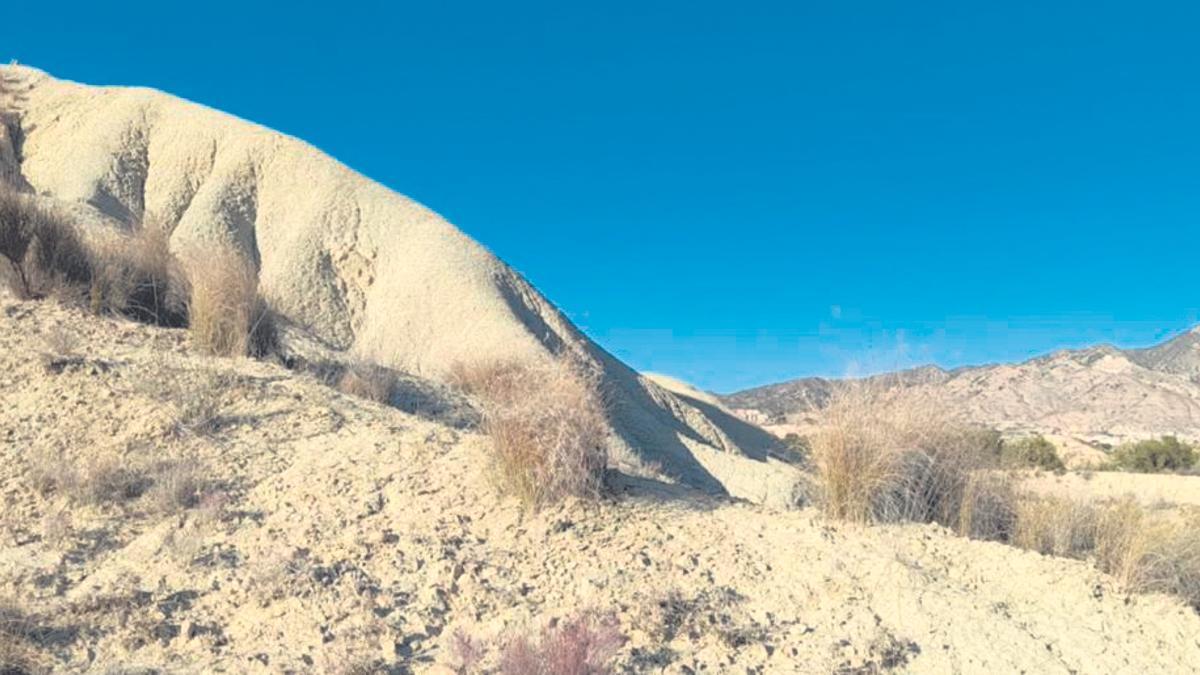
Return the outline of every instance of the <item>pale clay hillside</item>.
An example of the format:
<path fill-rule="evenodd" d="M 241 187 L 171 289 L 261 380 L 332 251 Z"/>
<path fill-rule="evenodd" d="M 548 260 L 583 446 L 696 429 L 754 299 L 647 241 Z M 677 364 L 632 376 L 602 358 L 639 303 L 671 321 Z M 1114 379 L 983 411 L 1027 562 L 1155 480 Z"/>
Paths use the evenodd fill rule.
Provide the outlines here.
<path fill-rule="evenodd" d="M 201 106 L 146 89 L 84 86 L 57 80 L 30 68 L 8 67 L 3 70 L 8 106 L 19 114 L 19 139 L 0 138 L 0 170 L 98 227 L 125 228 L 138 219 L 151 218 L 169 224 L 173 249 L 229 237 L 257 263 L 261 291 L 274 310 L 305 328 L 329 347 L 387 366 L 435 377 L 444 375 L 455 362 L 483 359 L 545 359 L 552 352 L 569 353 L 602 371 L 612 410 L 611 455 L 630 471 L 657 476 L 715 493 L 783 503 L 794 477 L 790 468 L 772 458 L 773 438 L 737 419 L 671 394 L 643 378 L 592 343 L 518 274 L 432 211 L 356 173 L 304 143 Z"/>
<path fill-rule="evenodd" d="M 769 433 L 738 418 L 721 400 L 669 377 L 638 374 L 592 343 L 524 279 L 436 214 L 350 170 L 300 141 L 155 91 L 75 85 L 25 67 L 1 67 L 0 177 L 20 191 L 17 203 L 72 222 L 88 246 L 132 245 L 145 222 L 163 226 L 172 252 L 239 250 L 250 260 L 276 332 L 269 356 L 215 356 L 199 319 L 200 277 L 192 276 L 189 328 L 151 326 L 107 309 L 95 278 L 83 301 L 67 287 L 40 297 L 0 289 L 0 671 L 7 675 L 63 673 L 604 673 L 609 672 L 736 673 L 1180 673 L 1200 671 L 1200 551 L 1191 547 L 1195 501 L 1186 483 L 1137 487 L 1146 509 L 1092 510 L 1125 489 L 1073 477 L 1035 476 L 1034 493 L 1068 496 L 1021 501 L 986 470 L 948 469 L 957 482 L 919 522 L 887 522 L 830 516 L 839 500 L 819 451 L 815 469 Z M 519 410 L 524 402 L 507 390 L 464 386 L 464 362 L 522 363 L 516 372 L 546 374 L 569 357 L 576 378 L 558 390 L 583 403 L 571 419 L 536 422 L 586 440 L 589 477 L 568 496 L 523 503 L 506 473 L 503 401 Z M 1152 371 L 1154 391 L 1186 392 L 1188 350 L 1166 349 L 1134 355 L 1058 356 L 1039 397 L 1019 398 L 1020 410 L 1073 424 L 1073 410 L 1054 405 L 1054 385 L 1087 397 L 1081 377 L 1097 378 L 1099 405 Z M 520 636 L 535 637 L 536 665 L 519 660 Z M 1069 502 L 1079 522 L 1037 519 Z M 927 372 L 911 387 L 933 401 L 938 385 Z M 1171 408 L 1183 425 L 1193 408 Z M 537 435 L 517 439 L 559 447 Z"/>

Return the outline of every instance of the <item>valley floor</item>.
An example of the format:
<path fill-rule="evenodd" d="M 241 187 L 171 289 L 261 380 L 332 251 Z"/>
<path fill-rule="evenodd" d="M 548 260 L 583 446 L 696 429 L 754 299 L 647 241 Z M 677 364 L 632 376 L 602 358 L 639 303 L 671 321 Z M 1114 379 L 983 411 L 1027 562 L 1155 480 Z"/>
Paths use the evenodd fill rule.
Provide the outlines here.
<path fill-rule="evenodd" d="M 618 657 L 618 669 L 639 672 L 914 672 L 1147 673 L 1200 671 L 1200 615 L 1172 597 L 1121 594 L 1113 581 L 1083 562 L 1050 558 L 998 544 L 967 541 L 934 526 L 860 527 L 830 524 L 812 510 L 784 511 L 706 498 L 634 479 L 613 477 L 615 496 L 599 504 L 572 503 L 530 514 L 496 492 L 488 478 L 488 440 L 476 432 L 342 395 L 311 378 L 267 363 L 204 357 L 190 350 L 186 334 L 94 317 L 53 305 L 0 299 L 0 497 L 0 597 L 29 617 L 30 630 L 20 637 L 58 672 L 150 667 L 169 672 L 351 672 L 351 666 L 371 664 L 387 673 L 453 668 L 452 642 L 457 630 L 485 639 L 539 627 L 585 608 L 614 613 L 627 640 Z M 142 468 L 146 494 L 68 502 L 63 489 L 39 491 L 48 471 L 99 471 L 97 462 Z M 170 509 L 151 498 L 153 484 L 175 476 L 165 467 L 192 467 L 208 493 L 199 505 Z M 212 430 L 180 429 L 193 403 L 208 401 L 220 412 Z"/>

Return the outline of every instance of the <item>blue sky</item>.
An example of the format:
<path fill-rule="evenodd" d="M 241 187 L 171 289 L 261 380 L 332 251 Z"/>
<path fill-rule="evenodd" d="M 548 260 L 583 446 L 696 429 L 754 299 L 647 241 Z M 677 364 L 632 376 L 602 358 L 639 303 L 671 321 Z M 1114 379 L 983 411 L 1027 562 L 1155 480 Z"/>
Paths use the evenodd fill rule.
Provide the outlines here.
<path fill-rule="evenodd" d="M 930 361 L 946 365 L 1024 358 L 1047 350 L 1102 341 L 1141 346 L 1183 329 L 1198 319 L 1196 251 L 1200 250 L 1200 4 L 1070 2 L 486 3 L 423 2 L 243 3 L 17 3 L 4 9 L 0 54 L 72 80 L 157 87 L 304 138 L 351 166 L 438 211 L 514 265 L 602 345 L 637 368 L 669 372 L 720 392 L 807 374 L 858 374 Z"/>

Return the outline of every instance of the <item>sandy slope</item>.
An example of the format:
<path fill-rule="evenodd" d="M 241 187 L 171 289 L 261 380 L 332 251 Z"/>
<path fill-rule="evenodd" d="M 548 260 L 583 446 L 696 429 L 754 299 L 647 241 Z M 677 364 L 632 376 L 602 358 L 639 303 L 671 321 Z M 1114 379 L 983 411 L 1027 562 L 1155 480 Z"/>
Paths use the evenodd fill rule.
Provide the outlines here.
<path fill-rule="evenodd" d="M 47 615 L 57 631 L 50 647 L 62 672 L 102 671 L 110 665 L 163 667 L 177 672 L 331 672 L 340 666 L 375 659 L 399 672 L 429 670 L 448 661 L 449 637 L 458 627 L 483 636 L 546 622 L 585 606 L 615 611 L 630 642 L 620 651 L 620 666 L 639 672 L 830 672 L 839 667 L 893 668 L 915 672 L 1194 672 L 1200 668 L 1200 616 L 1169 597 L 1121 595 L 1109 579 L 1080 563 L 952 537 L 936 527 L 851 528 L 829 525 L 810 511 L 780 511 L 626 479 L 618 483 L 619 497 L 598 505 L 570 504 L 531 516 L 495 493 L 487 477 L 487 440 L 471 431 L 343 396 L 310 379 L 264 363 L 204 358 L 190 352 L 185 334 L 81 315 L 52 305 L 3 301 L 0 313 L 0 487 L 5 505 L 0 533 L 0 591 Z M 70 508 L 70 534 L 51 537 L 57 503 L 30 490 L 30 460 L 49 451 L 70 464 L 110 453 L 195 458 L 228 501 L 178 514 L 152 514 L 144 498 L 118 505 Z M 211 394 L 213 372 L 220 380 L 222 426 L 211 435 L 171 437 L 177 397 Z M 75 356 L 48 371 L 38 354 L 72 341 Z"/>
<path fill-rule="evenodd" d="M 736 418 L 672 394 L 642 378 L 589 340 L 523 278 L 436 213 L 357 173 L 305 143 L 213 110 L 148 89 L 88 86 L 57 80 L 29 67 L 0 67 L 1 96 L 0 175 L 74 213 L 78 221 L 123 228 L 149 215 L 171 228 L 174 249 L 230 238 L 259 264 L 262 290 L 273 308 L 335 348 L 399 369 L 438 377 L 456 362 L 480 359 L 542 359 L 553 353 L 571 353 L 600 369 L 612 407 L 612 455 L 619 466 L 721 494 L 729 493 L 757 501 L 786 502 L 796 473 L 773 458 L 775 439 Z"/>

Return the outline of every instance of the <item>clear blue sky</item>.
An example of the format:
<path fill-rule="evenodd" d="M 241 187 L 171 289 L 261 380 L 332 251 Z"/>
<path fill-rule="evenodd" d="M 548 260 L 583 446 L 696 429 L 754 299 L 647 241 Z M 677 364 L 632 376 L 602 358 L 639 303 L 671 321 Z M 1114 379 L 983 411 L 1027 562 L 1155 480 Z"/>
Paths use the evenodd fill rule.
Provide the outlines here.
<path fill-rule="evenodd" d="M 484 3 L 418 2 L 242 3 L 8 3 L 0 30 L 0 54 L 82 82 L 154 86 L 304 138 L 351 166 L 440 212 L 515 266 L 601 344 L 637 368 L 669 372 L 720 392 L 806 374 L 860 373 L 930 361 L 946 365 L 1021 358 L 1059 347 L 1109 340 L 1125 345 L 1146 344 L 1196 322 L 1200 287 L 1200 6 L 1195 3 L 1072 2 Z"/>

